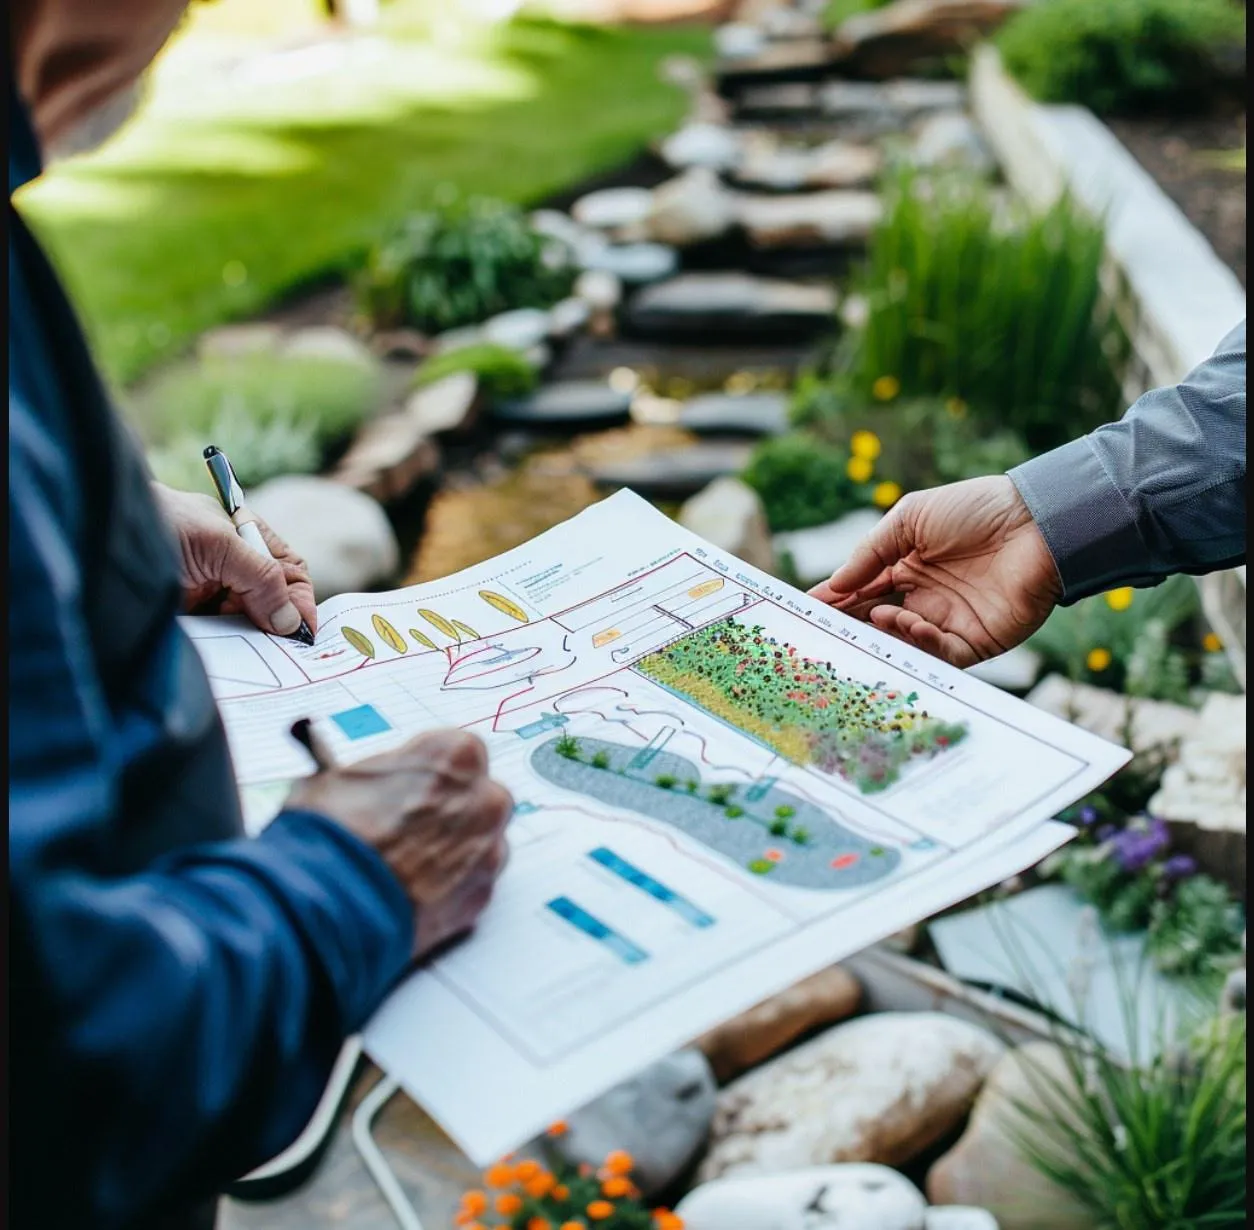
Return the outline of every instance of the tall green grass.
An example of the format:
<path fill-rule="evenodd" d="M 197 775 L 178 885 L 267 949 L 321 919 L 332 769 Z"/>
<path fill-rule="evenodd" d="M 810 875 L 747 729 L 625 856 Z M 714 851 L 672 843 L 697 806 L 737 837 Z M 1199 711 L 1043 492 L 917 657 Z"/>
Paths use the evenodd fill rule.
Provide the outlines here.
<path fill-rule="evenodd" d="M 1111 358 L 1118 355 L 1118 333 L 1100 312 L 1104 228 L 1065 198 L 1038 215 L 998 201 L 988 188 L 963 176 L 925 176 L 906 166 L 895 166 L 885 178 L 886 213 L 870 242 L 868 258 L 857 288 L 867 299 L 869 314 L 864 326 L 848 335 L 836 366 L 855 394 L 883 399 L 897 396 L 961 398 L 983 423 L 1016 430 L 1033 450 L 1049 449 L 1117 415 L 1122 407 Z"/>

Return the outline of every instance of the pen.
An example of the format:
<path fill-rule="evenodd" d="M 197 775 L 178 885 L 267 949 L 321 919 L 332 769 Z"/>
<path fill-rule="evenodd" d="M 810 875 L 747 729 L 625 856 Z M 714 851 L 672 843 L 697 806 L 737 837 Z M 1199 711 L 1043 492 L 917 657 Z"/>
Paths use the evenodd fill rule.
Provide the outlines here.
<path fill-rule="evenodd" d="M 244 493 L 229 460 L 223 452 L 215 446 L 211 445 L 204 449 L 203 455 L 219 500 L 243 541 L 259 554 L 274 558 L 255 521 L 244 506 Z M 303 618 L 299 627 L 290 637 L 307 645 L 313 645 L 315 637 Z"/>
<path fill-rule="evenodd" d="M 293 723 L 290 729 L 291 736 L 305 748 L 314 760 L 319 771 L 326 771 L 335 767 L 335 759 L 313 727 L 311 719 L 302 718 Z"/>

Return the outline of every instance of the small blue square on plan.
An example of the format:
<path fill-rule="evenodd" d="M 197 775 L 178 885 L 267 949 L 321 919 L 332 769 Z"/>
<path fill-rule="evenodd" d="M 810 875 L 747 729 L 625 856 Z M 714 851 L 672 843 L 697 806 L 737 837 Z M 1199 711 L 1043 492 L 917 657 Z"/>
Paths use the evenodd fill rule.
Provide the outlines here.
<path fill-rule="evenodd" d="M 332 719 L 349 740 L 357 740 L 392 730 L 391 724 L 371 705 L 366 704 L 332 715 Z"/>

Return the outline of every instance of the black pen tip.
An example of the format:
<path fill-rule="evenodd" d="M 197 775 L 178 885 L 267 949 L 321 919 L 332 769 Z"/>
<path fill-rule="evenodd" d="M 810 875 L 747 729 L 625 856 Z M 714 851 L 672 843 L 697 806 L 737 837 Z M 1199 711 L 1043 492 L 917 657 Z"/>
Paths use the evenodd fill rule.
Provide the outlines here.
<path fill-rule="evenodd" d="M 290 639 L 296 640 L 307 646 L 311 646 L 315 643 L 315 639 L 314 635 L 309 628 L 307 623 L 302 620 L 301 624 L 297 631 L 291 635 Z"/>
<path fill-rule="evenodd" d="M 210 445 L 205 448 L 203 452 L 203 457 L 206 461 L 218 454 L 220 450 L 215 445 Z"/>

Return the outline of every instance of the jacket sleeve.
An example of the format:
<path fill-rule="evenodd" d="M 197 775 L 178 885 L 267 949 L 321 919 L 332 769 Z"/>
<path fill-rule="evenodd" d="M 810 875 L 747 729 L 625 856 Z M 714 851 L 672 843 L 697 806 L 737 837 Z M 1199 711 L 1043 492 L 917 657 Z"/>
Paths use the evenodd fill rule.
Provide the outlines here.
<path fill-rule="evenodd" d="M 38 1193 L 40 1225 L 91 1226 L 99 1230 L 139 1224 L 156 1210 L 178 1208 L 208 1195 L 291 1143 L 313 1110 L 344 1036 L 359 1029 L 408 964 L 414 921 L 407 896 L 378 855 L 332 821 L 312 813 L 285 812 L 261 837 L 191 847 L 124 878 L 108 874 L 107 842 L 126 818 L 117 815 L 117 770 L 124 738 L 93 674 L 75 560 L 52 492 L 21 461 L 22 438 L 10 404 L 10 972 L 15 1182 L 26 1158 L 55 1161 L 66 1181 Z"/>
<path fill-rule="evenodd" d="M 1118 585 L 1150 586 L 1176 572 L 1197 575 L 1239 565 L 1245 561 L 1246 389 L 1245 321 L 1221 341 L 1213 356 L 1198 366 L 1178 385 L 1152 390 L 1140 398 L 1120 420 L 1013 469 L 1009 473 L 1044 536 L 1061 575 L 1065 604 Z"/>

